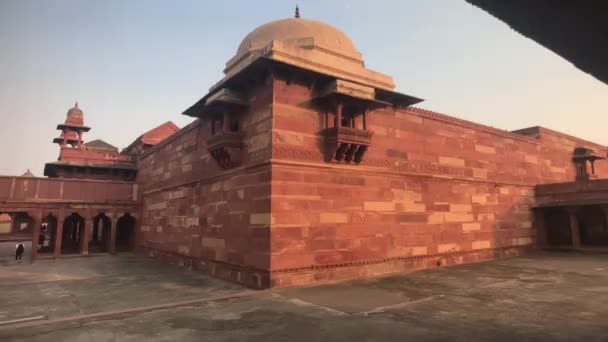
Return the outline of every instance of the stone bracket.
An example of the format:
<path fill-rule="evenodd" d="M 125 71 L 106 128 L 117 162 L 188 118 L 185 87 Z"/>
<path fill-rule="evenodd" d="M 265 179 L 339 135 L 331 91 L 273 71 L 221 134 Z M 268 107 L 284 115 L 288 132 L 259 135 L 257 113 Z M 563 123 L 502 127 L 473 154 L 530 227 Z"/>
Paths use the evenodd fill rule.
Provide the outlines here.
<path fill-rule="evenodd" d="M 207 140 L 207 148 L 210 154 L 222 169 L 228 169 L 236 167 L 241 164 L 241 158 L 243 142 L 243 134 L 240 132 L 221 132 L 221 133 L 211 136 Z"/>
<path fill-rule="evenodd" d="M 355 162 L 357 165 L 361 162 L 366 151 L 371 143 L 371 139 L 373 132 L 365 130 L 345 127 L 332 127 L 324 130 L 323 133 L 325 137 L 325 150 L 324 155 L 327 162 L 334 160 L 341 162 L 343 161 L 347 163 Z"/>

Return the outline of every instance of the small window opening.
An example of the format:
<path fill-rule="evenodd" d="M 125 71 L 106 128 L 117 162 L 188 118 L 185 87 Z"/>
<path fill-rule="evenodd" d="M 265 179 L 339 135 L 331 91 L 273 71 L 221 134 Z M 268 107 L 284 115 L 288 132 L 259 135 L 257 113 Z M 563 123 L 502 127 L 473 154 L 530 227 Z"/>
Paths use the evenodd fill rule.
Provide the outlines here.
<path fill-rule="evenodd" d="M 240 126 L 239 120 L 236 118 L 231 117 L 229 120 L 230 120 L 229 125 L 229 131 L 232 132 L 239 132 Z"/>
<path fill-rule="evenodd" d="M 355 123 L 354 116 L 352 115 L 344 115 L 341 120 L 341 127 L 355 128 Z"/>

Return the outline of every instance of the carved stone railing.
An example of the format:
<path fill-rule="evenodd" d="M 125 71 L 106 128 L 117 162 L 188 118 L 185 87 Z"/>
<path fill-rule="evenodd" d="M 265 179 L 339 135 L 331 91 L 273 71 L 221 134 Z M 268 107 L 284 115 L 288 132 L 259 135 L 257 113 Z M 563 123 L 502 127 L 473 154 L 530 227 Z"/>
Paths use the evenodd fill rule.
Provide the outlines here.
<path fill-rule="evenodd" d="M 207 140 L 207 149 L 211 155 L 222 169 L 228 169 L 240 165 L 241 161 L 241 156 L 243 144 L 243 132 L 221 132 L 211 136 Z"/>
<path fill-rule="evenodd" d="M 332 127 L 324 130 L 323 133 L 325 137 L 325 157 L 326 161 L 335 160 L 339 162 L 344 161 L 348 163 L 353 162 L 360 163 L 368 147 L 371 143 L 373 132 L 360 129 L 345 127 Z"/>

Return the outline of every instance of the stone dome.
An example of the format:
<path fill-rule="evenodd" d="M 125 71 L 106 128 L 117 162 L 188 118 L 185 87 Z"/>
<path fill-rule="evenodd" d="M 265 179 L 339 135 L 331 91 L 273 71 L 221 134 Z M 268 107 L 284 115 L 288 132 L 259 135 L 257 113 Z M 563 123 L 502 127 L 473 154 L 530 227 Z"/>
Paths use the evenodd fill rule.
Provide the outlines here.
<path fill-rule="evenodd" d="M 76 102 L 74 107 L 70 109 L 67 113 L 66 124 L 79 125 L 83 125 L 83 114 L 82 110 L 78 107 L 78 103 Z"/>
<path fill-rule="evenodd" d="M 328 49 L 350 57 L 358 58 L 360 55 L 352 41 L 347 35 L 338 29 L 328 24 L 315 20 L 296 18 L 290 18 L 269 22 L 260 26 L 247 35 L 239 45 L 236 56 L 244 55 L 247 51 L 261 48 L 271 41 L 276 40 L 283 41 L 308 38 L 313 38 L 316 43 Z"/>

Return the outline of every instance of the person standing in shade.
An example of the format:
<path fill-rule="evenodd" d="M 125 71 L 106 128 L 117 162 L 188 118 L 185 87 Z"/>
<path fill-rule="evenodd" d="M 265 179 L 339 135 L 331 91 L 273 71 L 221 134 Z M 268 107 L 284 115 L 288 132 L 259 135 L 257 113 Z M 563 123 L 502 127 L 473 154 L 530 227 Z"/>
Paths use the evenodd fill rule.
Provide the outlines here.
<path fill-rule="evenodd" d="M 23 243 L 20 241 L 16 246 L 16 258 L 15 260 L 20 263 L 22 259 L 22 254 L 23 254 L 25 249 Z"/>

